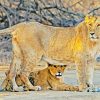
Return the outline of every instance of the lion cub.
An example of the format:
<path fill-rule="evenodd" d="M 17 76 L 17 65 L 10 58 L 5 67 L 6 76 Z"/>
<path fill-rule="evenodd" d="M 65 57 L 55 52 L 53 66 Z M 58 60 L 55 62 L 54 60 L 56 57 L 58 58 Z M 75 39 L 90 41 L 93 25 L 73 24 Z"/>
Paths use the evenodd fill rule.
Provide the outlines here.
<path fill-rule="evenodd" d="M 37 86 L 37 85 L 41 86 L 42 90 L 51 90 L 66 91 L 79 91 L 79 87 L 78 86 L 74 86 L 66 84 L 63 82 L 62 75 L 66 67 L 65 65 L 54 65 L 48 64 L 48 67 L 42 70 L 35 72 L 31 72 L 29 76 L 29 79 L 33 86 Z M 21 86 L 25 84 L 21 81 L 20 76 L 21 75 L 17 75 L 16 78 L 16 82 L 18 86 Z M 7 87 L 7 91 L 8 90 L 12 88 L 10 86 L 12 85 L 8 85 Z M 28 87 L 25 87 L 25 90 L 28 90 Z"/>
<path fill-rule="evenodd" d="M 37 85 L 41 86 L 42 90 L 50 90 L 48 89 L 52 90 L 67 91 L 77 91 L 80 89 L 76 86 L 74 86 L 63 83 L 62 75 L 66 67 L 65 65 L 53 65 L 49 64 L 47 68 L 43 70 L 36 72 L 34 72 L 30 73 L 29 78 L 30 82 L 35 86 Z"/>

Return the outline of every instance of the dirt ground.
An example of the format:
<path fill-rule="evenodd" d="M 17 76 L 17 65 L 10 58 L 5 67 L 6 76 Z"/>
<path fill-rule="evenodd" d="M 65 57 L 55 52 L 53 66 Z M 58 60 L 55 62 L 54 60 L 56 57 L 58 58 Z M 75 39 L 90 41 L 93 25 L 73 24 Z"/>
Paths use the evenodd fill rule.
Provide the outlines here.
<path fill-rule="evenodd" d="M 100 92 L 77 92 L 61 91 L 55 91 L 49 90 L 51 91 L 39 91 L 23 92 L 1 92 L 0 95 L 0 100 L 100 100 Z M 69 71 L 65 71 L 64 76 L 64 81 L 67 83 L 74 85 L 78 85 L 77 82 L 76 76 L 76 72 L 75 70 L 71 70 Z M 94 77 L 94 82 L 95 86 L 100 86 L 100 70 L 95 70 Z M 3 78 L 4 80 L 5 75 L 4 72 L 0 72 L 0 83 L 1 85 Z"/>

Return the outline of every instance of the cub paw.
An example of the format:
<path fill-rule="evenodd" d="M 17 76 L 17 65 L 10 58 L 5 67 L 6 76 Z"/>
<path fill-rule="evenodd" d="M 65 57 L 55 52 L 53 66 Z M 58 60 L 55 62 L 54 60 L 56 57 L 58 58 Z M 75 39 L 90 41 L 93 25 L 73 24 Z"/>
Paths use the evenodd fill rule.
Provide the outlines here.
<path fill-rule="evenodd" d="M 38 91 L 42 90 L 41 86 L 34 86 L 31 88 L 29 88 L 29 91 Z"/>
<path fill-rule="evenodd" d="M 35 91 L 41 91 L 42 90 L 41 86 L 35 86 Z"/>

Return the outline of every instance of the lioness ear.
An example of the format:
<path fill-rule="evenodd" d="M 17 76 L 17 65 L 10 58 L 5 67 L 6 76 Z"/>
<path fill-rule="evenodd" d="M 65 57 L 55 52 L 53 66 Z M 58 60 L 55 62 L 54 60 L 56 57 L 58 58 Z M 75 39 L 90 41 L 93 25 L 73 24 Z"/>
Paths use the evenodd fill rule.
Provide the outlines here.
<path fill-rule="evenodd" d="M 99 23 L 97 26 L 98 28 L 100 25 Z"/>
<path fill-rule="evenodd" d="M 97 18 L 96 16 L 87 15 L 85 18 L 85 23 L 89 25 L 93 25 L 94 21 L 95 22 Z"/>

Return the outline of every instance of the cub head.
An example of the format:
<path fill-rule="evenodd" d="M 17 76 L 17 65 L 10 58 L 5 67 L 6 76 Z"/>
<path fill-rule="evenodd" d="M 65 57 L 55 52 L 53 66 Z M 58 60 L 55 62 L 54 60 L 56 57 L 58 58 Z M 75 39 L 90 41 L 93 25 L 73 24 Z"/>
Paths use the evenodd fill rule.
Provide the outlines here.
<path fill-rule="evenodd" d="M 48 64 L 48 69 L 51 75 L 52 75 L 57 78 L 61 78 L 64 71 L 66 67 L 66 65 L 56 65 Z"/>
<path fill-rule="evenodd" d="M 88 31 L 90 40 L 93 41 L 97 41 L 100 37 L 100 16 L 87 16 L 85 17 L 85 21 Z"/>

